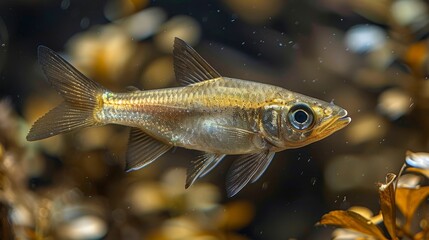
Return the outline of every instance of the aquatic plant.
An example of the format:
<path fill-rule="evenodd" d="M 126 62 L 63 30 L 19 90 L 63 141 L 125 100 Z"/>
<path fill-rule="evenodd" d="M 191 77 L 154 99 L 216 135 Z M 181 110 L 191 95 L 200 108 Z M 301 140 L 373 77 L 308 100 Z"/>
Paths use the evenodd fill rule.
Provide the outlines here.
<path fill-rule="evenodd" d="M 321 225 L 333 225 L 345 228 L 334 231 L 333 236 L 335 240 L 348 239 L 375 239 L 386 240 L 407 239 L 420 240 L 429 239 L 429 187 L 428 183 L 429 177 L 429 153 L 415 153 L 407 151 L 406 162 L 398 175 L 391 173 L 386 174 L 386 183 L 379 183 L 380 213 L 375 216 L 368 214 L 369 210 L 364 208 L 353 208 L 345 211 L 341 210 L 332 211 L 324 215 L 318 224 Z"/>

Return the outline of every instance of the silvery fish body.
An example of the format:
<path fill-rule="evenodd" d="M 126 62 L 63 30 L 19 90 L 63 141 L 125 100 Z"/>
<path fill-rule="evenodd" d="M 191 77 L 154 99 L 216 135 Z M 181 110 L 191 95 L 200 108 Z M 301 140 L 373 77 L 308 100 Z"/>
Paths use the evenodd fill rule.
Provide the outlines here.
<path fill-rule="evenodd" d="M 233 196 L 243 188 L 247 183 L 256 181 L 269 165 L 276 152 L 293 148 L 301 147 L 326 137 L 347 125 L 350 121 L 345 110 L 333 104 L 292 92 L 276 86 L 231 78 L 223 77 L 182 40 L 176 38 L 174 48 L 174 59 L 176 78 L 185 86 L 165 89 L 141 91 L 137 89 L 123 93 L 115 93 L 108 90 L 84 76 L 54 52 L 46 47 L 39 47 L 39 60 L 49 81 L 66 100 L 35 123 L 27 136 L 27 140 L 37 140 L 83 127 L 110 124 L 130 125 L 131 129 L 126 161 L 126 167 L 128 171 L 142 168 L 155 160 L 174 146 L 203 151 L 202 155 L 190 163 L 185 187 L 189 187 L 197 179 L 207 174 L 227 155 L 241 155 L 233 163 L 227 178 L 227 191 L 229 196 Z"/>

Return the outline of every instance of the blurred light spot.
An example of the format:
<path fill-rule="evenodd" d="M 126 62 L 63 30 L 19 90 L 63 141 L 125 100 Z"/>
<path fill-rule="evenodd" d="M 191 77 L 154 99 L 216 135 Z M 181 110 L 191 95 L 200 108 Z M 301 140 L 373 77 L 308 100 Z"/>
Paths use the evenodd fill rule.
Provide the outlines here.
<path fill-rule="evenodd" d="M 11 221 L 15 224 L 19 226 L 30 226 L 30 227 L 34 225 L 34 218 L 30 212 L 25 206 L 18 204 L 12 208 L 11 217 Z"/>
<path fill-rule="evenodd" d="M 224 0 L 225 4 L 232 9 L 232 11 L 236 13 L 240 18 L 240 19 L 248 22 L 254 24 L 260 24 L 268 21 L 280 13 L 283 8 L 285 1 L 281 0 Z M 234 17 L 231 22 L 236 21 Z"/>
<path fill-rule="evenodd" d="M 164 209 L 168 206 L 167 204 L 167 200 L 159 185 L 155 183 L 140 183 L 131 187 L 128 194 L 126 195 L 133 211 L 138 215 L 143 214 L 147 214 L 160 211 Z"/>
<path fill-rule="evenodd" d="M 101 239 L 107 232 L 107 225 L 103 220 L 98 217 L 89 215 L 85 215 L 72 220 L 64 225 L 63 225 L 58 229 L 58 233 L 62 236 L 62 239 L 80 240 L 85 239 Z"/>
<path fill-rule="evenodd" d="M 391 13 L 394 19 L 400 24 L 405 26 L 413 24 L 424 21 L 427 17 L 427 5 L 423 1 L 417 0 L 397 0 L 392 2 L 391 9 Z"/>
<path fill-rule="evenodd" d="M 420 41 L 409 45 L 404 55 L 404 59 L 409 66 L 415 71 L 418 73 L 426 74 L 429 72 L 427 64 L 428 54 L 429 50 L 428 49 L 428 43 L 425 39 L 424 41 Z"/>
<path fill-rule="evenodd" d="M 387 130 L 385 127 L 381 127 L 381 124 L 384 122 L 382 118 L 375 115 L 366 115 L 359 118 L 354 119 L 352 124 L 350 124 L 346 131 L 347 138 L 350 142 L 354 144 L 358 144 L 373 140 L 379 139 L 384 135 Z"/>
<path fill-rule="evenodd" d="M 124 70 L 129 60 L 134 53 L 136 46 L 127 33 L 118 26 L 111 25 L 101 28 L 97 28 L 98 31 L 91 31 L 75 35 L 67 44 L 73 59 L 73 63 L 76 67 L 87 75 L 97 77 L 97 80 L 108 81 L 112 82 L 119 81 L 124 81 Z"/>
<path fill-rule="evenodd" d="M 381 47 L 385 43 L 386 39 L 386 34 L 383 29 L 374 25 L 356 25 L 347 31 L 345 38 L 346 46 L 354 52 L 359 53 L 364 53 L 372 51 Z"/>
<path fill-rule="evenodd" d="M 410 166 L 418 168 L 427 169 L 429 169 L 429 153 L 424 152 L 420 152 L 416 153 L 409 151 L 407 151 L 406 158 L 406 163 Z"/>
<path fill-rule="evenodd" d="M 391 120 L 395 120 L 402 116 L 408 112 L 409 112 L 411 103 L 412 103 L 411 98 L 406 92 L 399 88 L 395 88 L 384 91 L 380 96 L 378 102 L 378 108 L 381 113 L 389 117 Z"/>
<path fill-rule="evenodd" d="M 177 37 L 182 39 L 191 45 L 195 45 L 200 39 L 201 31 L 199 23 L 194 19 L 190 17 L 184 15 L 180 15 L 174 17 L 164 24 L 161 28 L 158 33 L 155 37 L 155 43 L 159 48 L 165 52 L 171 53 L 173 46 L 174 38 Z"/>
<path fill-rule="evenodd" d="M 149 0 L 109 0 L 104 9 L 104 14 L 107 19 L 111 21 L 113 21 L 118 19 L 132 14 L 139 11 L 145 7 L 149 4 Z"/>
<path fill-rule="evenodd" d="M 164 235 L 168 238 L 165 238 L 169 240 L 190 239 L 195 239 L 191 237 L 195 237 L 200 234 L 201 234 L 200 229 L 198 223 L 189 218 L 185 217 L 175 217 L 177 218 L 173 218 L 166 221 L 165 222 L 162 228 L 163 235 Z"/>
<path fill-rule="evenodd" d="M 154 89 L 163 88 L 171 84 L 174 79 L 173 60 L 171 56 L 162 57 L 154 60 L 150 64 L 144 71 L 142 76 L 141 83 L 144 89 Z"/>
<path fill-rule="evenodd" d="M 188 191 L 186 195 L 187 204 L 190 209 L 188 210 L 197 210 L 208 211 L 213 209 L 219 206 L 218 202 L 219 202 L 221 196 L 220 195 L 218 188 L 213 185 L 204 183 L 198 183 L 186 190 Z"/>
<path fill-rule="evenodd" d="M 141 40 L 153 35 L 156 31 L 157 32 L 161 25 L 166 20 L 167 16 L 164 10 L 160 8 L 153 7 L 153 8 L 146 9 L 128 17 L 118 20 L 117 23 L 121 25 L 135 40 Z"/>
<path fill-rule="evenodd" d="M 220 217 L 219 222 L 219 226 L 228 229 L 239 229 L 245 226 L 250 223 L 253 218 L 254 212 L 254 207 L 250 203 L 243 201 L 237 201 L 233 202 L 225 203 L 224 208 L 225 208 Z"/>
<path fill-rule="evenodd" d="M 186 192 L 186 190 L 183 185 L 186 180 L 186 169 L 184 168 L 178 168 L 170 170 L 169 171 L 165 173 L 162 179 L 162 186 L 165 192 L 168 196 L 170 198 L 174 198 L 178 197 L 182 195 Z"/>

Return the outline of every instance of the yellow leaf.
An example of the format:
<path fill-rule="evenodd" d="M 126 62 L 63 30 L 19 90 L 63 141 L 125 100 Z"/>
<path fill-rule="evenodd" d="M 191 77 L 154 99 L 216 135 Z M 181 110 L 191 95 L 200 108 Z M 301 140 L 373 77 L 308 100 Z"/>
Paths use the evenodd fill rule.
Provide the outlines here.
<path fill-rule="evenodd" d="M 406 172 L 417 173 L 422 175 L 428 178 L 429 178 L 429 169 L 425 169 L 417 168 L 410 167 L 406 169 Z"/>
<path fill-rule="evenodd" d="M 386 177 L 386 184 L 380 184 L 379 188 L 380 202 L 381 206 L 381 210 L 383 217 L 383 221 L 392 239 L 397 239 L 396 232 L 396 219 L 395 196 L 395 190 L 394 181 L 396 178 L 396 174 L 388 173 Z"/>
<path fill-rule="evenodd" d="M 335 211 L 332 211 L 324 215 L 321 220 L 319 224 L 326 225 L 333 225 L 354 230 L 360 232 L 364 234 L 369 235 L 381 240 L 387 240 L 387 239 L 376 225 L 368 219 L 365 218 L 359 214 L 352 211 L 346 211 L 339 210 Z"/>
<path fill-rule="evenodd" d="M 420 204 L 429 194 L 429 186 L 425 186 L 417 189 L 402 188 L 398 188 L 396 192 L 396 203 L 399 209 L 404 215 L 406 219 L 406 222 L 404 226 L 405 231 L 409 232 L 411 226 L 411 222 L 414 214 L 416 210 Z"/>

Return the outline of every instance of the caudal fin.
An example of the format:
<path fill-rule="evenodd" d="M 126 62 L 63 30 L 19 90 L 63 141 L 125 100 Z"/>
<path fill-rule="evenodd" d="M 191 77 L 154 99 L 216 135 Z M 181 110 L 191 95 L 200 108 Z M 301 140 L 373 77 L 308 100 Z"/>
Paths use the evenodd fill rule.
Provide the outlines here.
<path fill-rule="evenodd" d="M 63 97 L 65 101 L 39 119 L 34 123 L 27 136 L 27 141 L 34 141 L 50 137 L 61 133 L 65 133 L 79 128 L 97 125 L 100 125 L 94 117 L 94 111 L 97 106 L 97 98 L 104 90 L 102 86 L 86 77 L 65 60 L 52 50 L 44 46 L 39 46 L 38 51 L 39 62 L 46 76 L 48 81 Z"/>

